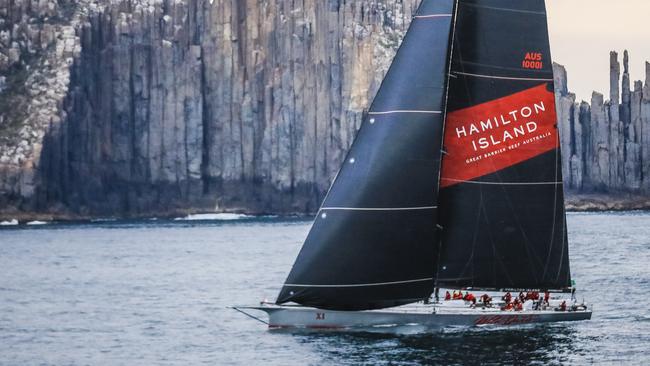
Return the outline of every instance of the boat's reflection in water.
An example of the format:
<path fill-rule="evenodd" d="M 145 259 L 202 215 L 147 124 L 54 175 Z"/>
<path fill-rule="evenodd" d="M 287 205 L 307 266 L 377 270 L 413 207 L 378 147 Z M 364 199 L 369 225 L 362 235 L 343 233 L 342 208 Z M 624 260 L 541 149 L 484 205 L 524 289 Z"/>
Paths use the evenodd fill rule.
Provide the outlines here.
<path fill-rule="evenodd" d="M 508 327 L 465 328 L 447 329 L 435 331 L 420 329 L 416 326 L 411 327 L 387 328 L 352 332 L 334 331 L 283 330 L 272 332 L 292 337 L 294 341 L 311 346 L 326 362 L 334 364 L 446 364 L 552 364 L 569 362 L 577 354 L 580 342 L 576 342 L 577 332 L 569 325 L 555 324 Z"/>

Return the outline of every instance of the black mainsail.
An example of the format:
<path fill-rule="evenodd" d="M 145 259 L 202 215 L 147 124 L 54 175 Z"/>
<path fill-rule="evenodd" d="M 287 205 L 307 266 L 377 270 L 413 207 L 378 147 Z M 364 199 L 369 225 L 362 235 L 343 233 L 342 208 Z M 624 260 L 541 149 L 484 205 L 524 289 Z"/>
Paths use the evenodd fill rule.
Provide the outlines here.
<path fill-rule="evenodd" d="M 437 286 L 453 288 L 494 288 L 547 289 L 562 290 L 571 286 L 559 143 L 553 88 L 553 76 L 544 0 L 461 0 L 459 3 L 449 91 L 448 116 L 446 120 L 444 147 L 446 152 L 443 162 L 440 190 L 441 251 L 438 265 Z"/>
<path fill-rule="evenodd" d="M 340 171 L 329 191 L 299 255 L 277 299 L 278 304 L 289 302 L 326 309 L 351 310 L 386 308 L 429 298 L 433 290 L 438 244 L 437 219 L 438 185 L 449 56 L 449 48 L 455 9 L 455 0 L 423 0 L 363 123 Z"/>
<path fill-rule="evenodd" d="M 571 285 L 559 144 L 545 0 L 423 0 L 390 69 L 323 204 L 302 249 L 278 297 L 277 304 L 289 302 L 330 310 L 362 310 L 392 307 L 428 298 L 435 287 L 459 288 L 567 290 Z"/>

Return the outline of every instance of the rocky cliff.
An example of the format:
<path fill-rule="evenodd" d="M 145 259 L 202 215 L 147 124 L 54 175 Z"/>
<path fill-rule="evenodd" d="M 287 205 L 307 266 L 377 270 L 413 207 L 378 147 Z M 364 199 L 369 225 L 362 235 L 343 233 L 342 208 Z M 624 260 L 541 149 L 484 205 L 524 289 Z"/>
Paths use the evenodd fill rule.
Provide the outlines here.
<path fill-rule="evenodd" d="M 563 148 L 563 172 L 567 189 L 571 192 L 582 193 L 608 193 L 612 195 L 630 194 L 639 195 L 650 195 L 650 63 L 646 62 L 646 77 L 645 84 L 641 81 L 635 81 L 632 87 L 629 71 L 629 55 L 625 50 L 622 71 L 617 52 L 612 52 L 610 56 L 610 93 L 608 101 L 601 93 L 594 92 L 590 104 L 586 102 L 576 103 L 575 95 L 568 92 L 566 70 L 561 65 L 555 65 L 556 91 L 558 116 Z"/>
<path fill-rule="evenodd" d="M 83 214 L 148 214 L 192 207 L 201 210 L 236 209 L 257 212 L 307 212 L 315 210 L 392 58 L 418 1 L 300 1 L 270 0 L 228 1 L 224 0 L 75 2 L 0 0 L 3 41 L 0 51 L 4 81 L 0 151 L 0 195 L 4 209 L 68 212 Z"/>
<path fill-rule="evenodd" d="M 340 1 L 270 0 L 81 0 L 0 0 L 0 217 L 41 214 L 61 217 L 158 215 L 189 211 L 231 210 L 258 213 L 304 213 L 316 210 L 399 44 L 419 0 Z M 569 188 L 576 192 L 650 192 L 650 162 L 650 127 L 649 86 L 636 83 L 634 92 L 625 66 L 622 80 L 613 61 L 611 103 L 596 93 L 591 104 L 577 104 L 568 90 L 565 70 L 557 65 L 558 107 L 566 156 L 564 168 Z"/>

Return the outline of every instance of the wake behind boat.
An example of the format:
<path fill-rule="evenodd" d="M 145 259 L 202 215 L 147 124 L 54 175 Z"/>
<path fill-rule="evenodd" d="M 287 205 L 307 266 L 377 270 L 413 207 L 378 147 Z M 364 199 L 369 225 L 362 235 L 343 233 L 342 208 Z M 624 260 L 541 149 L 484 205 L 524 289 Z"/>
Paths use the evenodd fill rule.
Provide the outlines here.
<path fill-rule="evenodd" d="M 415 324 L 430 326 L 498 324 L 502 325 L 591 319 L 591 310 L 572 299 L 549 298 L 533 304 L 525 298 L 490 304 L 475 304 L 477 299 L 428 301 L 440 289 L 469 290 L 481 297 L 513 289 L 530 293 L 571 293 L 575 291 L 571 277 L 553 75 L 544 0 L 423 0 L 384 80 L 327 195 L 275 304 L 237 309 L 245 313 L 250 308 L 268 313 L 270 327 L 342 328 Z"/>

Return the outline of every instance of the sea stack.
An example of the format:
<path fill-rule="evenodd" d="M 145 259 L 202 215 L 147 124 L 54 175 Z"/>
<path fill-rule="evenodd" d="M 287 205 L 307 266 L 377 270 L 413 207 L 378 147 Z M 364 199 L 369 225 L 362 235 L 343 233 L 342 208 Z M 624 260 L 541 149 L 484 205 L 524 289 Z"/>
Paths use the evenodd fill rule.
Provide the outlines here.
<path fill-rule="evenodd" d="M 622 71 L 617 52 L 610 53 L 610 82 L 609 101 L 600 93 L 594 91 L 590 103 L 583 102 L 577 103 L 573 94 L 569 93 L 566 71 L 561 65 L 555 65 L 556 94 L 557 100 L 558 116 L 563 156 L 563 171 L 567 190 L 571 193 L 644 194 L 650 190 L 650 63 L 646 62 L 646 80 L 633 82 L 630 73 L 630 54 L 626 50 L 623 55 Z"/>

